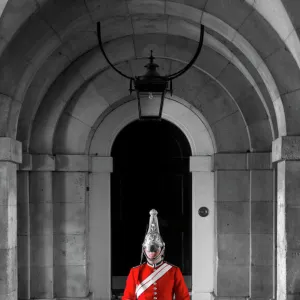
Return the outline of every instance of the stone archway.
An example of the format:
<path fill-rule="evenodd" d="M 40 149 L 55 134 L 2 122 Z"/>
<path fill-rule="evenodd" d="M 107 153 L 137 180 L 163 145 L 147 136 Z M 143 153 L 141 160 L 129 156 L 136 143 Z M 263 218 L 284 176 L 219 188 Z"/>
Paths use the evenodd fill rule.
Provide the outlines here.
<path fill-rule="evenodd" d="M 210 299 L 214 286 L 214 262 L 215 258 L 214 247 L 214 177 L 212 172 L 211 157 L 215 152 L 214 139 L 205 123 L 205 119 L 182 100 L 166 99 L 163 114 L 163 118 L 178 126 L 186 136 L 190 144 L 192 152 L 190 159 L 190 172 L 192 172 L 192 257 L 193 262 L 192 271 L 192 279 L 193 285 L 192 289 L 193 299 Z M 112 159 L 110 155 L 112 145 L 117 134 L 128 124 L 137 118 L 137 101 L 130 101 L 118 107 L 105 117 L 97 129 L 91 142 L 90 151 L 92 167 L 92 172 L 89 179 L 90 183 L 89 212 L 89 238 L 90 260 L 90 287 L 94 294 L 95 300 L 110 298 L 111 283 L 110 262 L 111 257 L 110 242 L 110 175 L 112 171 Z M 205 218 L 199 218 L 198 209 L 202 206 L 209 207 L 210 215 Z"/>

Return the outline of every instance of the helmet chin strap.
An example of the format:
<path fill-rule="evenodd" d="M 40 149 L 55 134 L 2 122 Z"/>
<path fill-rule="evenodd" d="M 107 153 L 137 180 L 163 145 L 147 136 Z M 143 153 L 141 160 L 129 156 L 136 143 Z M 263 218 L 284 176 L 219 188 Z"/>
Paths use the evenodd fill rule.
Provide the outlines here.
<path fill-rule="evenodd" d="M 143 251 L 147 261 L 150 265 L 155 267 L 158 264 L 163 261 L 164 257 L 164 250 L 166 249 L 162 249 L 159 255 L 153 259 L 148 258 L 145 252 Z"/>

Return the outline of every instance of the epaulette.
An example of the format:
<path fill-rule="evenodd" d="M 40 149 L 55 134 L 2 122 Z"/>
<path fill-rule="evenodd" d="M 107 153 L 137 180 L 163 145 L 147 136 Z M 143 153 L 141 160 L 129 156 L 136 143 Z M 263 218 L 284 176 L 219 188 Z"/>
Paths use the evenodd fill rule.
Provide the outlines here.
<path fill-rule="evenodd" d="M 170 263 L 166 261 L 163 261 L 169 265 L 171 265 L 173 267 L 177 268 L 177 266 Z"/>
<path fill-rule="evenodd" d="M 134 268 L 140 267 L 141 266 L 145 264 L 145 262 L 141 264 L 133 267 Z"/>

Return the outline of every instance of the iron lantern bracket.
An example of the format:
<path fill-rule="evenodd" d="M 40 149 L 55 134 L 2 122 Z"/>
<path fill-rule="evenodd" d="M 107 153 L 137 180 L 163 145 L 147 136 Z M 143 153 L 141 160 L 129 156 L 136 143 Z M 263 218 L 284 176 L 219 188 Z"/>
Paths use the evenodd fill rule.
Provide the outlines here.
<path fill-rule="evenodd" d="M 152 54 L 153 51 L 151 49 L 151 54 L 149 58 L 149 63 L 145 67 L 147 70 L 145 74 L 141 76 L 132 77 L 125 74 L 116 68 L 109 59 L 106 54 L 104 50 L 103 44 L 101 38 L 101 26 L 100 22 L 97 22 L 97 35 L 100 49 L 103 55 L 110 66 L 118 73 L 122 76 L 130 80 L 129 88 L 130 94 L 134 91 L 137 92 L 138 100 L 141 93 L 161 93 L 161 98 L 160 115 L 161 117 L 162 107 L 165 95 L 168 91 L 172 96 L 173 90 L 173 80 L 178 77 L 184 74 L 194 63 L 199 55 L 202 48 L 204 36 L 204 25 L 200 24 L 200 37 L 198 45 L 196 52 L 190 62 L 182 69 L 172 74 L 165 76 L 161 76 L 156 69 L 160 66 L 154 63 L 154 58 Z M 140 100 L 139 102 L 139 114 L 140 112 Z"/>
<path fill-rule="evenodd" d="M 165 76 L 161 76 L 157 73 L 156 69 L 158 65 L 154 63 L 154 58 L 152 54 L 152 49 L 151 51 L 151 55 L 149 58 L 150 62 L 146 65 L 147 71 L 145 75 L 136 77 L 129 76 L 125 74 L 116 68 L 111 62 L 107 56 L 104 50 L 102 41 L 101 36 L 101 26 L 100 22 L 97 22 L 97 34 L 99 46 L 102 53 L 109 65 L 118 73 L 122 76 L 130 80 L 130 89 L 128 89 L 132 92 L 133 91 L 132 87 L 132 83 L 136 81 L 137 78 L 144 78 L 148 77 L 148 79 L 155 80 L 155 77 L 165 78 L 166 81 L 170 81 L 172 86 L 171 81 L 180 76 L 184 74 L 193 64 L 196 60 L 200 53 L 202 48 L 204 37 L 204 25 L 200 23 L 200 36 L 198 46 L 196 50 L 196 52 L 190 62 L 182 69 L 172 74 Z"/>

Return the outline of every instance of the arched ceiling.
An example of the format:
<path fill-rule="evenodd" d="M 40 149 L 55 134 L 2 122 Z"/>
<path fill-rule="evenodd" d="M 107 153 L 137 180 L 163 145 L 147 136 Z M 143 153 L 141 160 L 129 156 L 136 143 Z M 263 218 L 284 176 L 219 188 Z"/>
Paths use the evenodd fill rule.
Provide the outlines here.
<path fill-rule="evenodd" d="M 197 46 L 200 22 L 205 25 L 205 36 L 203 48 L 198 59 L 189 71 L 174 82 L 174 95 L 182 99 L 200 111 L 206 119 L 215 137 L 219 152 L 270 151 L 272 140 L 281 135 L 297 135 L 300 131 L 299 105 L 298 96 L 300 85 L 300 75 L 297 56 L 300 52 L 298 45 L 299 39 L 294 27 L 295 14 L 288 2 L 259 0 L 254 1 L 210 0 L 169 1 L 163 0 L 66 0 L 62 1 L 46 0 L 25 0 L 19 5 L 14 1 L 9 1 L 3 12 L 0 22 L 0 35 L 2 39 L 0 46 L 0 135 L 15 137 L 22 142 L 24 151 L 36 153 L 86 153 L 90 139 L 102 117 L 114 107 L 128 100 L 128 81 L 113 71 L 107 64 L 98 48 L 96 34 L 96 22 L 101 20 L 106 52 L 112 61 L 125 73 L 138 76 L 144 72 L 143 67 L 151 49 L 153 49 L 162 74 L 181 69 L 192 57 Z"/>

